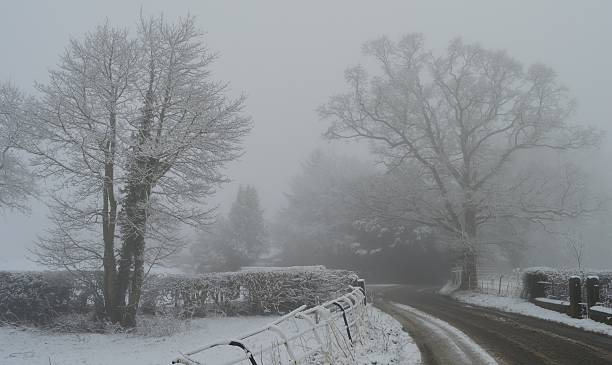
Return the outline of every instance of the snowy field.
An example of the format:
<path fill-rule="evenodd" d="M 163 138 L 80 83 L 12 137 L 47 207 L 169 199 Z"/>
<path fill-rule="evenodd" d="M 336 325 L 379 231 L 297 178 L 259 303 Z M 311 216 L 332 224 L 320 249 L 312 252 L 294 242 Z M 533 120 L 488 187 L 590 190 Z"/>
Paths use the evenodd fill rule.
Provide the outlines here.
<path fill-rule="evenodd" d="M 0 364 L 56 365 L 71 364 L 101 365 L 114 364 L 138 365 L 169 364 L 180 351 L 190 350 L 219 339 L 231 338 L 242 333 L 259 328 L 272 321 L 276 317 L 267 317 L 217 318 L 207 318 L 194 320 L 177 325 L 174 335 L 157 337 L 167 331 L 153 326 L 139 334 L 76 334 L 54 333 L 28 328 L 0 327 Z M 368 307 L 369 324 L 363 344 L 357 345 L 355 359 L 347 358 L 346 363 L 363 365 L 370 364 L 420 364 L 420 354 L 416 346 L 408 334 L 402 331 L 401 325 L 390 316 L 375 308 Z M 208 352 L 202 360 L 207 364 L 214 364 L 228 359 L 232 359 L 242 353 L 233 347 Z M 338 360 L 335 364 L 343 364 L 344 360 Z"/>
<path fill-rule="evenodd" d="M 475 305 L 497 309 L 508 312 L 517 313 L 563 324 L 593 332 L 612 336 L 612 326 L 597 322 L 587 318 L 583 319 L 576 319 L 564 314 L 542 308 L 520 298 L 503 297 L 463 291 L 452 293 L 452 297 L 462 302 Z"/>

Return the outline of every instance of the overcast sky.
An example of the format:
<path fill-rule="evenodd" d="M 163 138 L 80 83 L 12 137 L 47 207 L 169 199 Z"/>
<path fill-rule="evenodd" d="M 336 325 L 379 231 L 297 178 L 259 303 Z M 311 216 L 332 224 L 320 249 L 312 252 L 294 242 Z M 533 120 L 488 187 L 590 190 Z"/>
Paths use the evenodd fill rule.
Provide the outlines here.
<path fill-rule="evenodd" d="M 470 42 L 479 42 L 486 47 L 504 49 L 524 63 L 541 62 L 553 67 L 578 100 L 578 119 L 608 130 L 612 129 L 610 113 L 612 76 L 612 1 L 453 1 L 330 1 L 209 1 L 203 0 L 145 1 L 90 1 L 76 0 L 33 1 L 1 1 L 0 9 L 0 80 L 10 80 L 29 91 L 35 81 L 45 81 L 48 68 L 53 67 L 70 37 L 80 38 L 82 34 L 108 18 L 114 25 L 133 26 L 142 7 L 145 14 L 163 13 L 170 19 L 190 12 L 207 35 L 208 45 L 221 55 L 214 67 L 214 78 L 231 82 L 232 93 L 248 94 L 247 113 L 253 117 L 254 131 L 245 142 L 246 154 L 241 160 L 229 166 L 228 173 L 234 182 L 218 193 L 213 202 L 226 207 L 232 199 L 239 184 L 252 184 L 259 190 L 268 217 L 272 217 L 284 203 L 283 194 L 292 175 L 299 171 L 300 164 L 315 148 L 329 145 L 319 137 L 326 125 L 318 120 L 315 109 L 331 95 L 343 91 L 343 70 L 362 61 L 360 49 L 364 41 L 383 35 L 394 37 L 410 32 L 422 32 L 431 47 L 442 48 L 451 39 L 459 36 Z M 21 266 L 26 249 L 46 225 L 44 209 L 35 203 L 31 216 L 6 213 L 0 217 L 0 269 Z M 339 150 L 364 156 L 363 147 L 345 146 Z M 610 142 L 601 149 L 608 155 Z"/>

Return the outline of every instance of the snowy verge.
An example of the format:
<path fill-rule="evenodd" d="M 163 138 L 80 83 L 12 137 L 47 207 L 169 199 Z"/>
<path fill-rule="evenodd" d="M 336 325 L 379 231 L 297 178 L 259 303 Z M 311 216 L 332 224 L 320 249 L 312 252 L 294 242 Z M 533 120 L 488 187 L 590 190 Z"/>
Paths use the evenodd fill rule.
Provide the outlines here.
<path fill-rule="evenodd" d="M 68 364 L 98 365 L 117 364 L 144 365 L 169 364 L 179 352 L 224 338 L 230 338 L 244 332 L 262 327 L 277 318 L 272 316 L 205 318 L 188 321 L 176 328 L 184 329 L 169 336 L 153 337 L 142 334 L 128 334 L 60 333 L 31 328 L 5 326 L 0 328 L 0 364 L 6 365 L 37 364 L 53 365 Z M 376 364 L 381 365 L 420 364 L 420 354 L 417 347 L 407 333 L 402 330 L 402 325 L 390 316 L 368 305 L 368 323 L 362 343 L 355 346 L 355 360 L 345 359 L 351 364 L 365 365 Z M 205 359 L 207 364 L 214 364 L 232 359 L 241 354 L 240 350 L 226 347 L 207 353 Z M 256 348 L 265 344 L 258 340 L 252 346 Z M 335 364 L 342 364 L 343 359 L 339 359 Z"/>
<path fill-rule="evenodd" d="M 447 295 L 451 294 L 459 289 L 459 284 L 455 284 L 451 281 L 448 281 L 439 291 L 439 293 L 443 295 Z"/>
<path fill-rule="evenodd" d="M 189 348 L 194 348 L 221 338 L 229 338 L 244 331 L 260 328 L 277 317 L 255 316 L 245 317 L 206 318 L 189 321 L 186 331 L 169 336 L 154 337 L 121 333 L 111 334 L 64 334 L 36 329 L 19 327 L 0 327 L 0 364 L 7 365 L 38 364 L 53 365 L 72 364 L 95 365 L 120 364 L 141 365 L 168 364 L 179 352 Z M 228 355 L 234 357 L 241 352 L 228 351 L 210 354 L 212 361 L 223 361 Z"/>
<path fill-rule="evenodd" d="M 612 336 L 612 326 L 607 325 L 587 318 L 583 319 L 578 319 L 570 317 L 564 314 L 545 309 L 537 306 L 521 298 L 505 297 L 501 297 L 465 291 L 462 291 L 451 294 L 452 297 L 459 301 L 470 304 L 490 308 L 492 308 L 508 312 L 521 314 L 563 324 L 588 331 Z"/>
<path fill-rule="evenodd" d="M 366 365 L 375 364 L 379 365 L 386 364 L 404 364 L 408 365 L 421 364 L 421 356 L 417 346 L 409 335 L 402 329 L 402 325 L 390 315 L 372 306 L 368 306 L 368 315 L 369 321 L 363 344 L 356 347 L 356 360 L 355 364 L 362 365 Z"/>

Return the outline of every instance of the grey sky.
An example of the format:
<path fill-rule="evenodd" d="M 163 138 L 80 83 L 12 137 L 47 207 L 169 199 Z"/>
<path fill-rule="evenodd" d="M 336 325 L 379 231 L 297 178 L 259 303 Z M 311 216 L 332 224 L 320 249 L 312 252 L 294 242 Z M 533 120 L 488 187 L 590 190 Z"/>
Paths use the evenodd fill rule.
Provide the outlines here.
<path fill-rule="evenodd" d="M 141 7 L 146 14 L 163 12 L 169 19 L 190 12 L 207 34 L 208 44 L 221 55 L 214 68 L 216 78 L 230 82 L 234 93 L 244 92 L 248 95 L 247 112 L 253 117 L 255 128 L 245 144 L 246 156 L 229 166 L 228 173 L 235 181 L 218 194 L 214 202 L 226 205 L 233 197 L 239 183 L 254 185 L 260 192 L 267 214 L 271 217 L 284 202 L 283 194 L 292 175 L 299 171 L 299 164 L 315 147 L 328 145 L 319 138 L 326 125 L 317 120 L 315 109 L 331 95 L 343 91 L 343 72 L 346 67 L 360 62 L 361 43 L 384 34 L 395 37 L 408 32 L 422 32 L 431 46 L 440 48 L 457 35 L 493 48 L 507 49 L 511 55 L 526 63 L 541 62 L 553 67 L 579 101 L 578 118 L 607 130 L 612 129 L 609 110 L 612 80 L 612 1 L 399 1 L 204 1 L 85 1 L 81 0 L 29 1 L 0 2 L 0 80 L 10 80 L 30 91 L 34 81 L 45 81 L 47 69 L 55 64 L 70 36 L 78 37 L 107 18 L 115 25 L 133 26 Z M 22 260 L 26 248 L 45 225 L 44 210 L 36 205 L 31 217 L 8 213 L 0 218 L 0 267 L 13 267 Z M 363 156 L 362 148 L 351 146 L 340 149 Z M 611 149 L 609 140 L 600 152 L 607 155 Z"/>

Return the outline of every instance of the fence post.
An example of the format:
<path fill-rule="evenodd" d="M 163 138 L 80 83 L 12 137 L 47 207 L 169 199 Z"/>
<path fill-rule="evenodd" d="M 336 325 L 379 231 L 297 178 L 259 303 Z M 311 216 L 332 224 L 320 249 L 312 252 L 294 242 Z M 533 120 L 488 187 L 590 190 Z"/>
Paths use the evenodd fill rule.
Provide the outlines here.
<path fill-rule="evenodd" d="M 357 282 L 358 287 L 360 288 L 363 293 L 364 297 L 363 301 L 365 306 L 365 304 L 367 304 L 366 294 L 365 281 L 364 279 L 358 279 Z"/>
<path fill-rule="evenodd" d="M 600 290 L 599 281 L 599 276 L 588 276 L 586 280 L 587 307 L 588 314 L 590 318 L 590 307 L 597 305 L 597 302 L 599 302 L 599 288 Z"/>
<path fill-rule="evenodd" d="M 571 276 L 569 279 L 569 292 L 570 298 L 569 315 L 575 318 L 581 318 L 581 300 L 582 302 L 581 295 L 581 281 L 580 277 L 576 276 Z"/>
<path fill-rule="evenodd" d="M 329 322 L 329 318 L 331 317 L 331 313 L 323 307 L 318 306 L 316 311 L 319 322 L 324 322 L 324 338 L 325 342 L 323 352 L 326 360 L 327 360 L 331 363 L 333 355 L 332 332 L 331 326 Z"/>

